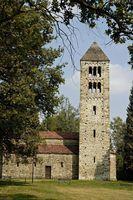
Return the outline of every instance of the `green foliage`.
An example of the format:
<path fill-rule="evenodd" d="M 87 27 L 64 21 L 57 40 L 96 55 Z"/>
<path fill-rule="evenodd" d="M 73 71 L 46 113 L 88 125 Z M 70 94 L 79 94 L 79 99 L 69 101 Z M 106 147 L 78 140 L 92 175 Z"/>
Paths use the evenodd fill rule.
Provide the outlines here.
<path fill-rule="evenodd" d="M 56 131 L 65 132 L 79 132 L 79 110 L 73 107 L 70 103 L 68 99 L 62 96 L 61 99 L 60 97 L 61 102 L 57 110 L 56 114 L 47 118 L 42 122 L 41 126 L 41 130 L 47 130 L 47 129 L 51 131 Z"/>
<path fill-rule="evenodd" d="M 2 1 L 3 2 L 0 8 L 1 16 L 0 23 L 2 23 L 9 20 L 14 18 L 14 16 L 27 12 L 32 12 L 34 8 L 34 10 L 43 14 L 44 17 L 48 17 L 51 16 L 54 20 L 54 21 L 58 23 L 62 17 L 64 24 L 69 25 L 74 17 L 77 17 L 81 22 L 86 23 L 92 28 L 96 26 L 97 21 L 101 18 L 105 19 L 104 20 L 107 25 L 107 29 L 105 29 L 106 34 L 109 35 L 112 40 L 117 43 L 120 42 L 120 43 L 125 42 L 126 39 L 132 39 L 132 18 L 133 16 L 132 11 L 133 7 L 132 2 L 131 0 L 107 0 L 70 0 L 53 0 L 49 2 L 50 1 L 44 0 L 36 0 L 38 1 L 30 0 L 16 0 L 4 1 L 6 2 Z M 75 13 L 74 9 L 75 5 L 79 9 L 79 13 Z M 24 5 L 27 5 L 27 9 L 23 10 Z M 51 6 L 47 7 L 46 6 L 47 2 Z M 61 18 L 59 17 L 61 12 Z M 8 6 L 10 3 L 10 7 Z"/>
<path fill-rule="evenodd" d="M 132 70 L 133 68 L 133 44 L 129 46 L 128 47 L 129 52 L 130 56 L 130 58 L 129 65 L 130 63 Z"/>
<path fill-rule="evenodd" d="M 126 178 L 129 180 L 133 180 L 133 87 L 132 85 L 131 92 L 129 99 L 129 102 L 130 100 L 127 110 L 127 115 L 126 124 L 127 128 L 126 133 L 124 138 L 125 148 L 124 146 L 125 153 L 124 162 L 125 166 Z"/>
<path fill-rule="evenodd" d="M 61 55 L 62 49 L 58 48 L 59 49 L 48 48 L 48 44 L 54 39 L 53 32 L 53 19 L 46 14 L 47 5 L 46 1 L 43 1 L 43 8 L 45 8 L 45 12 L 41 13 L 33 7 L 31 1 L 13 0 L 7 1 L 1 0 L 0 7 L 0 13 L 1 11 L 0 20 L 0 61 L 0 114 L 0 153 L 6 155 L 14 152 L 22 155 L 22 156 L 35 154 L 36 150 L 35 142 L 38 141 L 36 130 L 39 124 L 38 113 L 42 111 L 44 115 L 48 115 L 54 112 L 54 108 L 58 105 L 59 99 L 57 95 L 59 86 L 63 82 L 62 73 L 62 66 L 53 66 L 53 62 Z M 0 155 L 0 166 L 2 162 L 2 158 Z M 29 2 L 29 4 L 25 4 L 25 2 Z"/>
<path fill-rule="evenodd" d="M 116 150 L 116 163 L 117 173 L 117 177 L 118 181 L 120 179 L 124 179 L 124 138 L 126 131 L 126 126 L 125 121 L 124 123 L 120 117 L 116 117 L 116 119 L 115 117 L 111 123 L 111 136 L 113 149 L 114 147 Z"/>
<path fill-rule="evenodd" d="M 128 0 L 124 0 L 118 1 L 114 0 L 110 1 L 100 0 L 95 1 L 91 0 L 86 1 L 84 0 L 64 0 L 56 1 L 58 0 L 53 0 L 52 3 L 52 9 L 55 13 L 59 13 L 60 12 L 64 14 L 64 22 L 66 25 L 70 24 L 70 20 L 75 16 L 77 16 L 77 12 L 75 15 L 73 7 L 76 6 L 79 8 L 79 13 L 78 18 L 79 18 L 81 22 L 86 23 L 92 28 L 96 26 L 97 21 L 101 18 L 105 19 L 108 28 L 105 30 L 106 34 L 110 36 L 116 43 L 121 42 L 119 43 L 125 42 L 126 38 L 131 40 L 132 36 L 132 1 Z"/>

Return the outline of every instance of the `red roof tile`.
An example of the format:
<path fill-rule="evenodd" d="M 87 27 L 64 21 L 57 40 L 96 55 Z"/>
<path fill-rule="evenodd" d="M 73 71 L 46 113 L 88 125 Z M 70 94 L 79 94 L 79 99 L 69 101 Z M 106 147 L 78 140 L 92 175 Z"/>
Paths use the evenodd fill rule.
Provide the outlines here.
<path fill-rule="evenodd" d="M 44 138 L 45 139 L 61 139 L 59 140 L 67 139 L 70 140 L 68 139 L 74 140 L 78 140 L 79 138 L 79 134 L 77 133 L 61 133 L 53 131 L 40 131 L 39 133 L 40 137 Z"/>
<path fill-rule="evenodd" d="M 71 146 L 57 145 L 39 145 L 38 148 L 38 153 L 43 154 L 78 154 L 78 146 L 74 145 L 76 146 Z"/>

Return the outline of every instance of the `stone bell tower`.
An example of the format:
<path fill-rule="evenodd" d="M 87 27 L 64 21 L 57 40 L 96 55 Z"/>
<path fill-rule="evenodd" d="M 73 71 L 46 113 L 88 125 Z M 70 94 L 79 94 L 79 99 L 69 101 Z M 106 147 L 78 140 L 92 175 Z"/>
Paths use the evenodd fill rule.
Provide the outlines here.
<path fill-rule="evenodd" d="M 81 59 L 81 63 L 80 94 L 80 128 L 79 151 L 79 179 L 89 180 L 94 179 L 110 180 L 110 154 L 109 149 L 110 151 L 109 122 L 110 124 L 109 115 L 109 60 L 102 50 L 95 41 Z"/>

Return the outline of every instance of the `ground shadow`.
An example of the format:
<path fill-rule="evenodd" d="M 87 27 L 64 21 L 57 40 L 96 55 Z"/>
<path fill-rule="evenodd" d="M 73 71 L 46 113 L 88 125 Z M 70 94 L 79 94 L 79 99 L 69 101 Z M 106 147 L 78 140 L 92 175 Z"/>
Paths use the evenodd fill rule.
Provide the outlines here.
<path fill-rule="evenodd" d="M 0 187 L 9 186 L 26 186 L 27 185 L 28 187 L 29 184 L 25 182 L 20 181 L 16 181 L 12 180 L 14 181 L 10 180 L 6 181 L 4 180 L 0 180 Z"/>
<path fill-rule="evenodd" d="M 43 200 L 57 200 L 59 199 L 49 198 L 47 198 L 45 199 Z"/>
<path fill-rule="evenodd" d="M 94 174 L 95 178 L 95 179 L 100 180 L 109 180 L 110 178 L 110 172 L 109 174 L 110 170 L 110 166 L 109 153 L 110 153 L 109 150 L 108 150 L 103 157 L 104 158 L 100 161 L 102 162 L 97 162 L 96 168 L 95 171 L 95 176 Z"/>
<path fill-rule="evenodd" d="M 19 194 L 14 194 L 4 195 L 0 195 L 0 200 L 39 200 L 36 196 L 32 195 L 17 193 Z"/>

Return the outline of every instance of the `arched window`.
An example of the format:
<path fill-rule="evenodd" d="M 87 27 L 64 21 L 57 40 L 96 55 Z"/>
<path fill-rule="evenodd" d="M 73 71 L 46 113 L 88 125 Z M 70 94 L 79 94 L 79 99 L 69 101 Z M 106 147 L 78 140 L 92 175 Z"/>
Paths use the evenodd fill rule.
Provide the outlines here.
<path fill-rule="evenodd" d="M 96 90 L 96 82 L 94 82 L 93 85 L 93 91 L 95 94 Z"/>
<path fill-rule="evenodd" d="M 89 67 L 89 76 L 92 76 L 92 67 Z"/>
<path fill-rule="evenodd" d="M 98 70 L 98 76 L 101 77 L 101 67 L 99 65 Z"/>
<path fill-rule="evenodd" d="M 92 92 L 92 84 L 93 83 L 89 82 L 89 92 Z"/>
<path fill-rule="evenodd" d="M 96 76 L 96 67 L 94 67 L 93 70 L 93 76 Z"/>
<path fill-rule="evenodd" d="M 101 84 L 102 83 L 98 82 L 98 92 L 102 93 L 101 92 Z"/>

